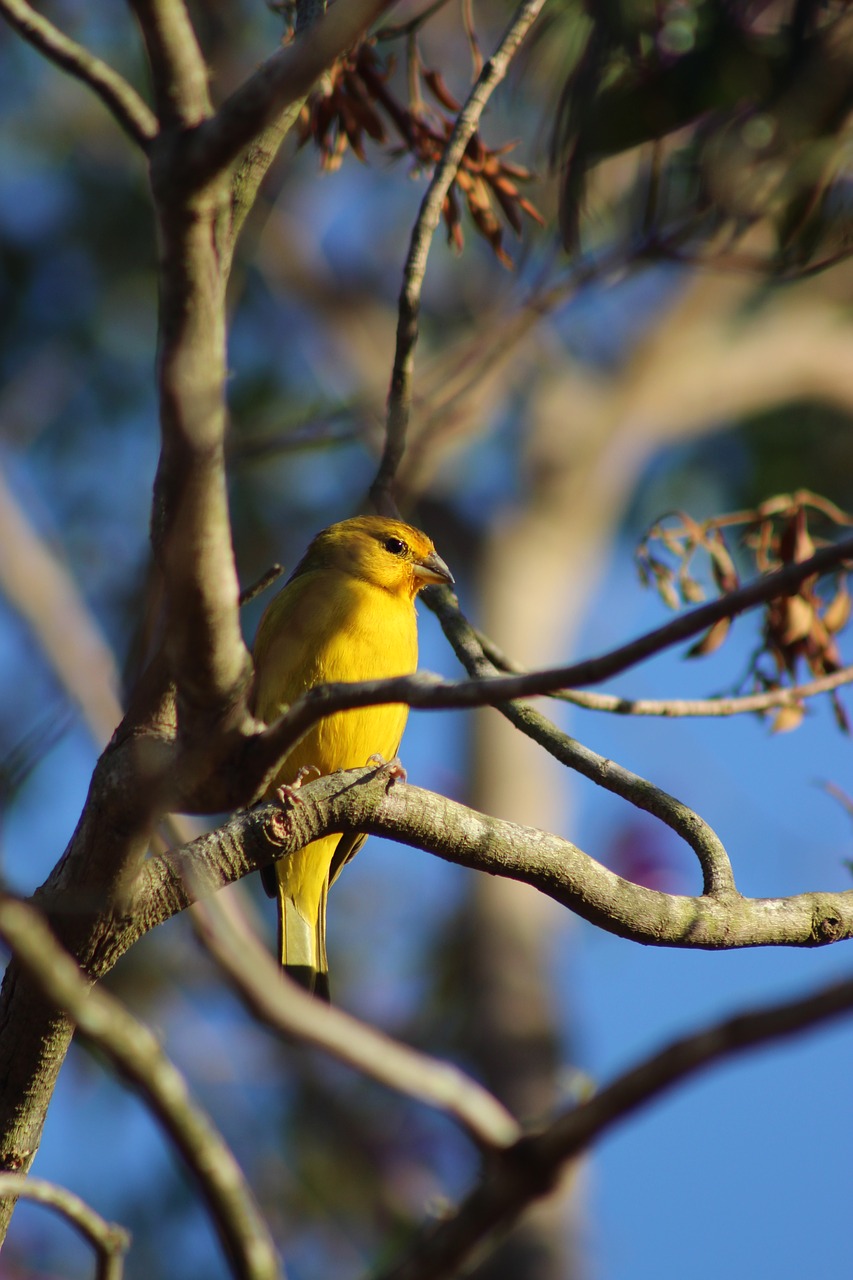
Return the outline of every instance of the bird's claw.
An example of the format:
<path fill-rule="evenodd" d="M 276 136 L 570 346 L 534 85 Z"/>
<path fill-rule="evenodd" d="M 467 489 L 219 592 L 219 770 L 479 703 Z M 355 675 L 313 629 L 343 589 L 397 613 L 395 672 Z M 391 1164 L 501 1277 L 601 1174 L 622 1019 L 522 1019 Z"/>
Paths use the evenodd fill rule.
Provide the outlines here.
<path fill-rule="evenodd" d="M 286 807 L 294 805 L 301 804 L 301 797 L 298 793 L 303 783 L 313 778 L 322 776 L 320 770 L 314 765 L 300 767 L 292 783 L 277 785 L 275 793 L 282 807 Z"/>
<path fill-rule="evenodd" d="M 388 789 L 395 781 L 407 782 L 407 772 L 398 755 L 387 761 L 381 754 L 376 753 L 370 756 L 367 763 L 377 765 L 377 772 L 385 773 Z"/>

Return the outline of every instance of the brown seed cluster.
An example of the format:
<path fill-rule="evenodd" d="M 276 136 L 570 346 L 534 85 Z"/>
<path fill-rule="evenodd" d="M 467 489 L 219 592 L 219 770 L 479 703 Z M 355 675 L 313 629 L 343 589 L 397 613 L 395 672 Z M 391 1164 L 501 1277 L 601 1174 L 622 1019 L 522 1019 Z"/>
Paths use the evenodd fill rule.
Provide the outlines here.
<path fill-rule="evenodd" d="M 367 41 L 335 64 L 304 108 L 300 120 L 300 142 L 314 141 L 326 170 L 338 169 L 348 148 L 364 163 L 367 137 L 393 155 L 409 154 L 417 169 L 431 170 L 441 160 L 461 105 L 451 94 L 438 70 L 419 69 L 409 104 L 401 102 L 390 86 L 392 66 L 382 64 L 372 43 Z M 442 208 L 449 242 L 459 251 L 463 249 L 462 209 L 466 208 L 476 230 L 490 245 L 497 258 L 508 268 L 513 265 L 503 246 L 504 220 L 518 237 L 522 233 L 523 213 L 541 225 L 545 222 L 536 207 L 523 196 L 518 186 L 534 178 L 529 169 L 505 159 L 516 143 L 490 149 L 476 132 L 468 145 Z M 427 90 L 433 102 L 428 107 L 421 96 L 421 87 Z M 392 143 L 388 131 L 392 129 L 398 140 Z"/>
<path fill-rule="evenodd" d="M 826 538 L 816 540 L 809 524 L 835 529 L 853 524 L 853 519 L 828 500 L 805 490 L 791 495 L 777 495 L 753 509 L 719 516 L 700 523 L 680 511 L 653 525 L 636 551 L 642 581 L 654 584 L 669 607 L 702 601 L 704 593 L 691 568 L 697 552 L 705 552 L 718 593 L 724 595 L 739 587 L 740 578 L 722 530 L 740 527 L 740 555 L 748 557 L 750 572 L 766 575 L 810 558 Z M 817 576 L 807 577 L 794 594 L 774 598 L 765 605 L 760 645 L 749 667 L 754 687 L 771 691 L 797 682 L 803 667 L 815 678 L 837 672 L 843 664 L 837 640 L 851 616 L 851 600 L 847 583 L 848 569 L 844 566 L 820 585 Z M 717 650 L 727 638 L 733 619 L 721 618 L 688 651 L 688 657 L 703 657 Z M 804 706 L 793 702 L 774 712 L 773 727 L 776 732 L 795 728 L 802 721 Z M 837 695 L 833 693 L 833 704 L 840 727 L 848 730 L 847 716 Z"/>

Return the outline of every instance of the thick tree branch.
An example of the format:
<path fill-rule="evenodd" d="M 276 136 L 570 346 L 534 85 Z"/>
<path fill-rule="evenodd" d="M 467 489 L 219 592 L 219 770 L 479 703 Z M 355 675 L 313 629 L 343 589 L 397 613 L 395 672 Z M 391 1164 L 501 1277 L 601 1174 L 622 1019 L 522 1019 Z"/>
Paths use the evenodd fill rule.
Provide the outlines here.
<path fill-rule="evenodd" d="M 24 1198 L 53 1209 L 69 1222 L 92 1246 L 98 1257 L 97 1280 L 121 1280 L 124 1273 L 124 1257 L 130 1246 L 130 1236 L 126 1229 L 117 1224 L 106 1221 L 78 1196 L 67 1189 L 41 1179 L 35 1179 L 13 1174 L 0 1174 L 0 1197 Z"/>
<path fill-rule="evenodd" d="M 508 1146 L 521 1135 L 520 1127 L 503 1105 L 483 1087 L 456 1067 L 409 1048 L 335 1007 L 318 1001 L 291 981 L 282 981 L 281 968 L 253 934 L 228 920 L 213 898 L 192 919 L 206 946 L 255 1017 L 268 1026 L 303 1045 L 318 1048 L 382 1084 L 450 1115 L 485 1149 Z"/>
<path fill-rule="evenodd" d="M 662 893 L 622 879 L 567 840 L 545 832 L 485 815 L 447 798 L 403 783 L 390 784 L 382 770 L 358 769 L 322 778 L 301 787 L 298 802 L 285 810 L 265 805 L 237 816 L 191 844 L 149 860 L 141 867 L 121 917 L 113 920 L 112 933 L 123 952 L 144 933 L 204 897 L 329 832 L 365 831 L 428 851 L 458 865 L 527 882 L 592 923 L 616 935 L 645 944 L 688 949 L 726 949 L 770 945 L 817 946 L 853 937 L 853 891 L 805 894 L 780 899 L 748 899 L 736 894 L 686 896 Z"/>
<path fill-rule="evenodd" d="M 236 1160 L 210 1120 L 192 1099 L 182 1076 L 164 1054 L 155 1036 L 108 993 L 91 987 L 70 955 L 62 949 L 39 913 L 31 907 L 7 897 L 0 897 L 0 934 L 44 997 L 72 1019 L 80 1034 L 99 1048 L 146 1101 L 180 1154 L 206 1202 L 229 1257 L 235 1275 L 250 1280 L 279 1280 L 281 1272 L 273 1241 Z"/>
<path fill-rule="evenodd" d="M 411 388 L 421 295 L 430 246 L 441 216 L 442 208 L 468 144 L 476 131 L 486 103 L 505 76 L 514 55 L 543 7 L 544 0 L 523 0 L 494 53 L 483 67 L 461 111 L 425 194 L 411 235 L 399 301 L 396 347 L 388 400 L 385 446 L 378 471 L 370 492 L 372 502 L 380 512 L 393 512 L 392 484 L 405 451 L 411 403 Z"/>
<path fill-rule="evenodd" d="M 456 1273 L 495 1230 L 504 1231 L 527 1206 L 552 1189 L 564 1165 L 589 1147 L 603 1133 L 666 1090 L 711 1065 L 749 1049 L 777 1041 L 848 1013 L 853 1009 L 853 979 L 826 987 L 807 997 L 736 1016 L 681 1039 L 637 1065 L 588 1100 L 563 1115 L 541 1133 L 523 1139 L 507 1151 L 495 1155 L 481 1183 L 462 1204 L 457 1213 L 423 1236 L 407 1258 L 379 1275 L 376 1280 L 445 1280 Z"/>
<path fill-rule="evenodd" d="M 114 69 L 63 33 L 46 18 L 37 12 L 24 0 L 0 0 L 0 14 L 34 47 L 48 59 L 91 88 L 101 99 L 122 128 L 146 152 L 158 131 L 157 119 L 140 96 Z"/>

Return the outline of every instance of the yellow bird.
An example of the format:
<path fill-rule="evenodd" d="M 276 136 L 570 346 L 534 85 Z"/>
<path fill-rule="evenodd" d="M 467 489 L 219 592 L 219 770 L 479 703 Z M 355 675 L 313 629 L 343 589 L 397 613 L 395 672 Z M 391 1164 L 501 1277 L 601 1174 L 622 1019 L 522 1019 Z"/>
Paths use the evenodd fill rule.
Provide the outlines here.
<path fill-rule="evenodd" d="M 254 705 L 257 716 L 270 724 L 305 690 L 325 682 L 366 680 L 411 674 L 417 667 L 417 626 L 415 599 L 420 589 L 432 583 L 453 583 L 453 577 L 426 534 L 400 521 L 377 517 L 358 517 L 334 524 L 316 536 L 281 592 L 272 601 L 261 619 L 254 646 L 256 676 Z M 327 889 L 364 841 L 365 836 L 332 834 L 306 846 L 262 872 L 266 891 L 278 899 L 281 959 L 286 971 L 309 990 L 328 1000 L 328 970 L 325 941 Z M 277 787 L 298 783 L 301 769 L 315 768 L 321 775 L 365 765 L 373 754 L 391 760 L 397 753 L 409 709 L 402 703 L 342 711 L 318 722 L 284 760 L 266 795 L 273 796 Z"/>

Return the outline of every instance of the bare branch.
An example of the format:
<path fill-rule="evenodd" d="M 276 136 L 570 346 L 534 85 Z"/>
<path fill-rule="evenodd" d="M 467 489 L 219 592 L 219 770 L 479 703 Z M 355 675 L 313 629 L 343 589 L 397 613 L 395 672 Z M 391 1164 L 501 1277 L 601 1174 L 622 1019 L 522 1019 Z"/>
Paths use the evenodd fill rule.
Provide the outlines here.
<path fill-rule="evenodd" d="M 210 1120 L 190 1096 L 184 1078 L 164 1054 L 155 1036 L 109 994 L 91 986 L 67 952 L 59 945 L 38 911 L 7 896 L 0 897 L 0 934 L 45 998 L 70 1015 L 80 1034 L 97 1046 L 144 1098 L 184 1160 L 206 1202 L 229 1257 L 235 1275 L 250 1280 L 279 1280 L 281 1272 L 273 1241 L 234 1156 Z"/>
<path fill-rule="evenodd" d="M 736 892 L 734 874 L 724 845 L 709 824 L 685 804 L 652 783 L 613 761 L 600 755 L 562 731 L 538 711 L 523 702 L 497 703 L 497 708 L 516 728 L 536 742 L 563 764 L 575 770 L 591 781 L 657 818 L 674 831 L 695 851 L 702 869 L 704 894 L 722 896 Z M 487 679 L 495 677 L 497 669 L 486 657 L 473 629 L 458 609 L 450 605 L 444 593 L 437 593 L 433 607 L 457 655 L 472 675 Z"/>
<path fill-rule="evenodd" d="M 522 1135 L 519 1124 L 495 1097 L 456 1067 L 419 1053 L 335 1007 L 318 1001 L 289 980 L 283 980 L 280 967 L 252 933 L 227 919 L 216 899 L 212 899 L 192 919 L 205 945 L 236 988 L 251 1012 L 269 1027 L 305 1045 L 318 1048 L 390 1088 L 439 1109 L 456 1119 L 479 1145 L 488 1149 L 508 1146 Z"/>
<path fill-rule="evenodd" d="M 691 717 L 726 717 L 750 713 L 760 713 L 779 707 L 796 705 L 804 700 L 832 691 L 853 681 L 853 666 L 800 685 L 788 686 L 750 695 L 701 699 L 632 699 L 617 695 L 601 694 L 575 690 L 562 690 L 550 696 L 586 709 L 628 715 L 674 718 Z"/>
<path fill-rule="evenodd" d="M 213 113 L 208 90 L 208 72 L 184 0 L 130 0 L 143 34 L 150 65 L 158 116 L 163 128 L 195 126 Z"/>
<path fill-rule="evenodd" d="M 457 865 L 526 882 L 605 931 L 645 944 L 677 948 L 711 950 L 773 945 L 820 946 L 853 937 L 853 892 L 809 893 L 778 899 L 750 899 L 733 892 L 691 897 L 660 892 L 625 880 L 562 837 L 486 815 L 439 795 L 399 782 L 390 786 L 382 770 L 360 769 L 329 775 L 302 786 L 298 803 L 285 810 L 265 805 L 239 815 L 181 849 L 145 861 L 135 880 L 124 913 L 111 924 L 116 940 L 111 962 L 146 932 L 207 895 L 328 833 L 364 831 L 427 851 Z"/>
<path fill-rule="evenodd" d="M 512 58 L 541 10 L 544 0 L 523 0 L 494 53 L 484 66 L 459 114 L 440 163 L 436 168 L 423 199 L 412 233 L 403 273 L 403 283 L 399 300 L 396 348 L 389 393 L 385 447 L 376 477 L 371 487 L 371 499 L 378 510 L 385 511 L 392 504 L 391 488 L 405 449 L 411 401 L 411 386 L 422 288 L 430 246 L 441 215 L 442 208 L 467 146 L 477 129 L 481 115 L 492 93 L 505 76 Z"/>
<path fill-rule="evenodd" d="M 700 1070 L 753 1048 L 780 1040 L 850 1012 L 853 1007 L 853 979 L 829 985 L 804 998 L 737 1015 L 677 1041 L 635 1066 L 589 1099 L 563 1115 L 541 1133 L 525 1138 L 507 1151 L 496 1155 L 480 1184 L 454 1215 L 423 1236 L 407 1258 L 382 1273 L 376 1280 L 439 1280 L 454 1275 L 497 1227 L 504 1231 L 527 1206 L 552 1189 L 564 1165 L 589 1147 L 603 1133 L 666 1090 L 696 1074 Z"/>
<path fill-rule="evenodd" d="M 0 14 L 34 47 L 48 59 L 91 88 L 101 99 L 122 128 L 146 152 L 158 132 L 158 124 L 154 114 L 132 86 L 109 65 L 60 31 L 54 24 L 37 12 L 24 0 L 0 0 Z"/>
<path fill-rule="evenodd" d="M 41 1179 L 26 1178 L 22 1175 L 0 1173 L 0 1197 L 24 1198 L 54 1209 L 72 1225 L 93 1247 L 98 1257 L 97 1280 L 121 1280 L 124 1273 L 123 1258 L 130 1246 L 130 1236 L 126 1229 L 101 1217 L 77 1195 L 65 1188 Z"/>

